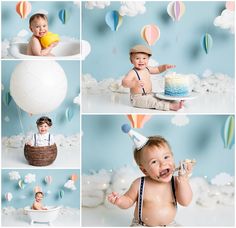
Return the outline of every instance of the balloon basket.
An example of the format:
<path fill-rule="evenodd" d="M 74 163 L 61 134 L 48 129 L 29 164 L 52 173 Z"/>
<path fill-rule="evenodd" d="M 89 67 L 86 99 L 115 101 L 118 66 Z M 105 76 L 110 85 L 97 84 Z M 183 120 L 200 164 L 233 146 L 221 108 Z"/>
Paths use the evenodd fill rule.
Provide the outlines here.
<path fill-rule="evenodd" d="M 57 148 L 56 144 L 55 144 L 48 146 L 38 147 L 27 145 L 24 146 L 24 155 L 29 164 L 33 166 L 47 166 L 53 163 L 57 156 Z"/>

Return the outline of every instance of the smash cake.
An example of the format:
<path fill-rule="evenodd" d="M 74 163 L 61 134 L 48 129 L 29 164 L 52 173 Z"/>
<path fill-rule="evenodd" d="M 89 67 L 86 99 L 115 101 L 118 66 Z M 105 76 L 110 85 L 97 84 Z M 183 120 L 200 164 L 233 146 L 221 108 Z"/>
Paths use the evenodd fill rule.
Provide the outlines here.
<path fill-rule="evenodd" d="M 177 74 L 174 72 L 173 72 L 166 75 L 165 78 L 164 94 L 168 96 L 178 97 L 187 96 L 189 95 L 189 77 L 185 75 Z"/>

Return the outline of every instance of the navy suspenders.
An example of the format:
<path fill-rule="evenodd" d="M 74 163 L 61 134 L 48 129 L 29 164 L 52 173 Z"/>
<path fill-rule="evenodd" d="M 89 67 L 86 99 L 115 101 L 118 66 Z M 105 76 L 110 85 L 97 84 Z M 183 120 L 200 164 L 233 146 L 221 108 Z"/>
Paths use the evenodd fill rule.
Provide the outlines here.
<path fill-rule="evenodd" d="M 136 69 L 134 67 L 133 69 L 135 72 L 138 78 L 138 80 L 142 80 L 141 79 Z M 142 91 L 143 91 L 142 95 L 146 95 L 145 89 L 142 87 Z"/>
<path fill-rule="evenodd" d="M 38 146 L 36 144 L 36 134 L 34 134 L 34 146 Z M 49 133 L 48 140 L 48 146 L 50 146 L 50 135 Z"/>
<path fill-rule="evenodd" d="M 144 225 L 144 222 L 142 220 L 142 214 L 143 200 L 144 188 L 145 182 L 145 178 L 144 176 L 140 178 L 140 183 L 138 199 L 138 217 L 139 223 L 140 225 Z M 174 177 L 172 176 L 171 182 L 172 190 L 175 201 L 175 205 L 177 208 L 177 204 L 175 190 Z"/>
<path fill-rule="evenodd" d="M 138 200 L 138 216 L 139 224 L 143 225 L 144 224 L 142 220 L 142 215 L 143 199 L 143 194 L 145 182 L 144 179 L 146 177 L 141 177 L 140 180 L 140 186 Z"/>

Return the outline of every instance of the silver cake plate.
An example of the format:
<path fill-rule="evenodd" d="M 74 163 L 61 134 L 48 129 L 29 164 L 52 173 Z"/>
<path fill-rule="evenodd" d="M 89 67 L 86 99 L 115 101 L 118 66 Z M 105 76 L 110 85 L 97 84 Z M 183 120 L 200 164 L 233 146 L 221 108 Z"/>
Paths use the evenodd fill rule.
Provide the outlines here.
<path fill-rule="evenodd" d="M 173 96 L 165 95 L 164 92 L 162 93 L 156 93 L 155 96 L 160 99 L 169 100 L 177 101 L 180 100 L 190 100 L 195 99 L 197 98 L 199 94 L 195 92 L 188 93 L 190 94 L 186 96 Z"/>

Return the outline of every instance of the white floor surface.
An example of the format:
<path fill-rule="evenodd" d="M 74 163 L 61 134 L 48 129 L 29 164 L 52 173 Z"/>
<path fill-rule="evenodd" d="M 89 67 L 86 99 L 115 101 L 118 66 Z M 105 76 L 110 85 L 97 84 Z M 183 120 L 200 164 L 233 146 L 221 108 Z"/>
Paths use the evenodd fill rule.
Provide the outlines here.
<path fill-rule="evenodd" d="M 83 101 L 82 105 L 82 109 L 83 113 L 164 113 L 162 114 L 169 113 L 176 113 L 175 111 L 161 111 L 157 110 L 136 108 L 131 106 L 129 99 L 129 94 L 116 93 L 110 92 L 100 94 L 89 94 L 83 93 L 82 99 Z M 213 113 L 215 114 L 220 113 L 227 114 L 234 113 L 234 94 L 229 92 L 230 93 L 219 94 L 221 93 L 212 93 L 200 94 L 194 99 L 190 100 L 186 100 L 183 108 L 177 112 L 178 113 L 192 113 L 190 114 L 199 113 L 209 113 L 207 114 Z"/>
<path fill-rule="evenodd" d="M 80 168 L 80 151 L 79 147 L 58 147 L 58 151 L 56 160 L 50 165 L 46 167 L 49 168 Z M 24 156 L 24 152 L 23 148 L 9 148 L 3 147 L 2 150 L 2 168 L 15 168 L 13 169 L 20 168 L 32 168 L 37 166 L 32 166 L 27 163 L 27 161 Z M 40 167 L 39 167 L 36 168 L 42 168 Z"/>

